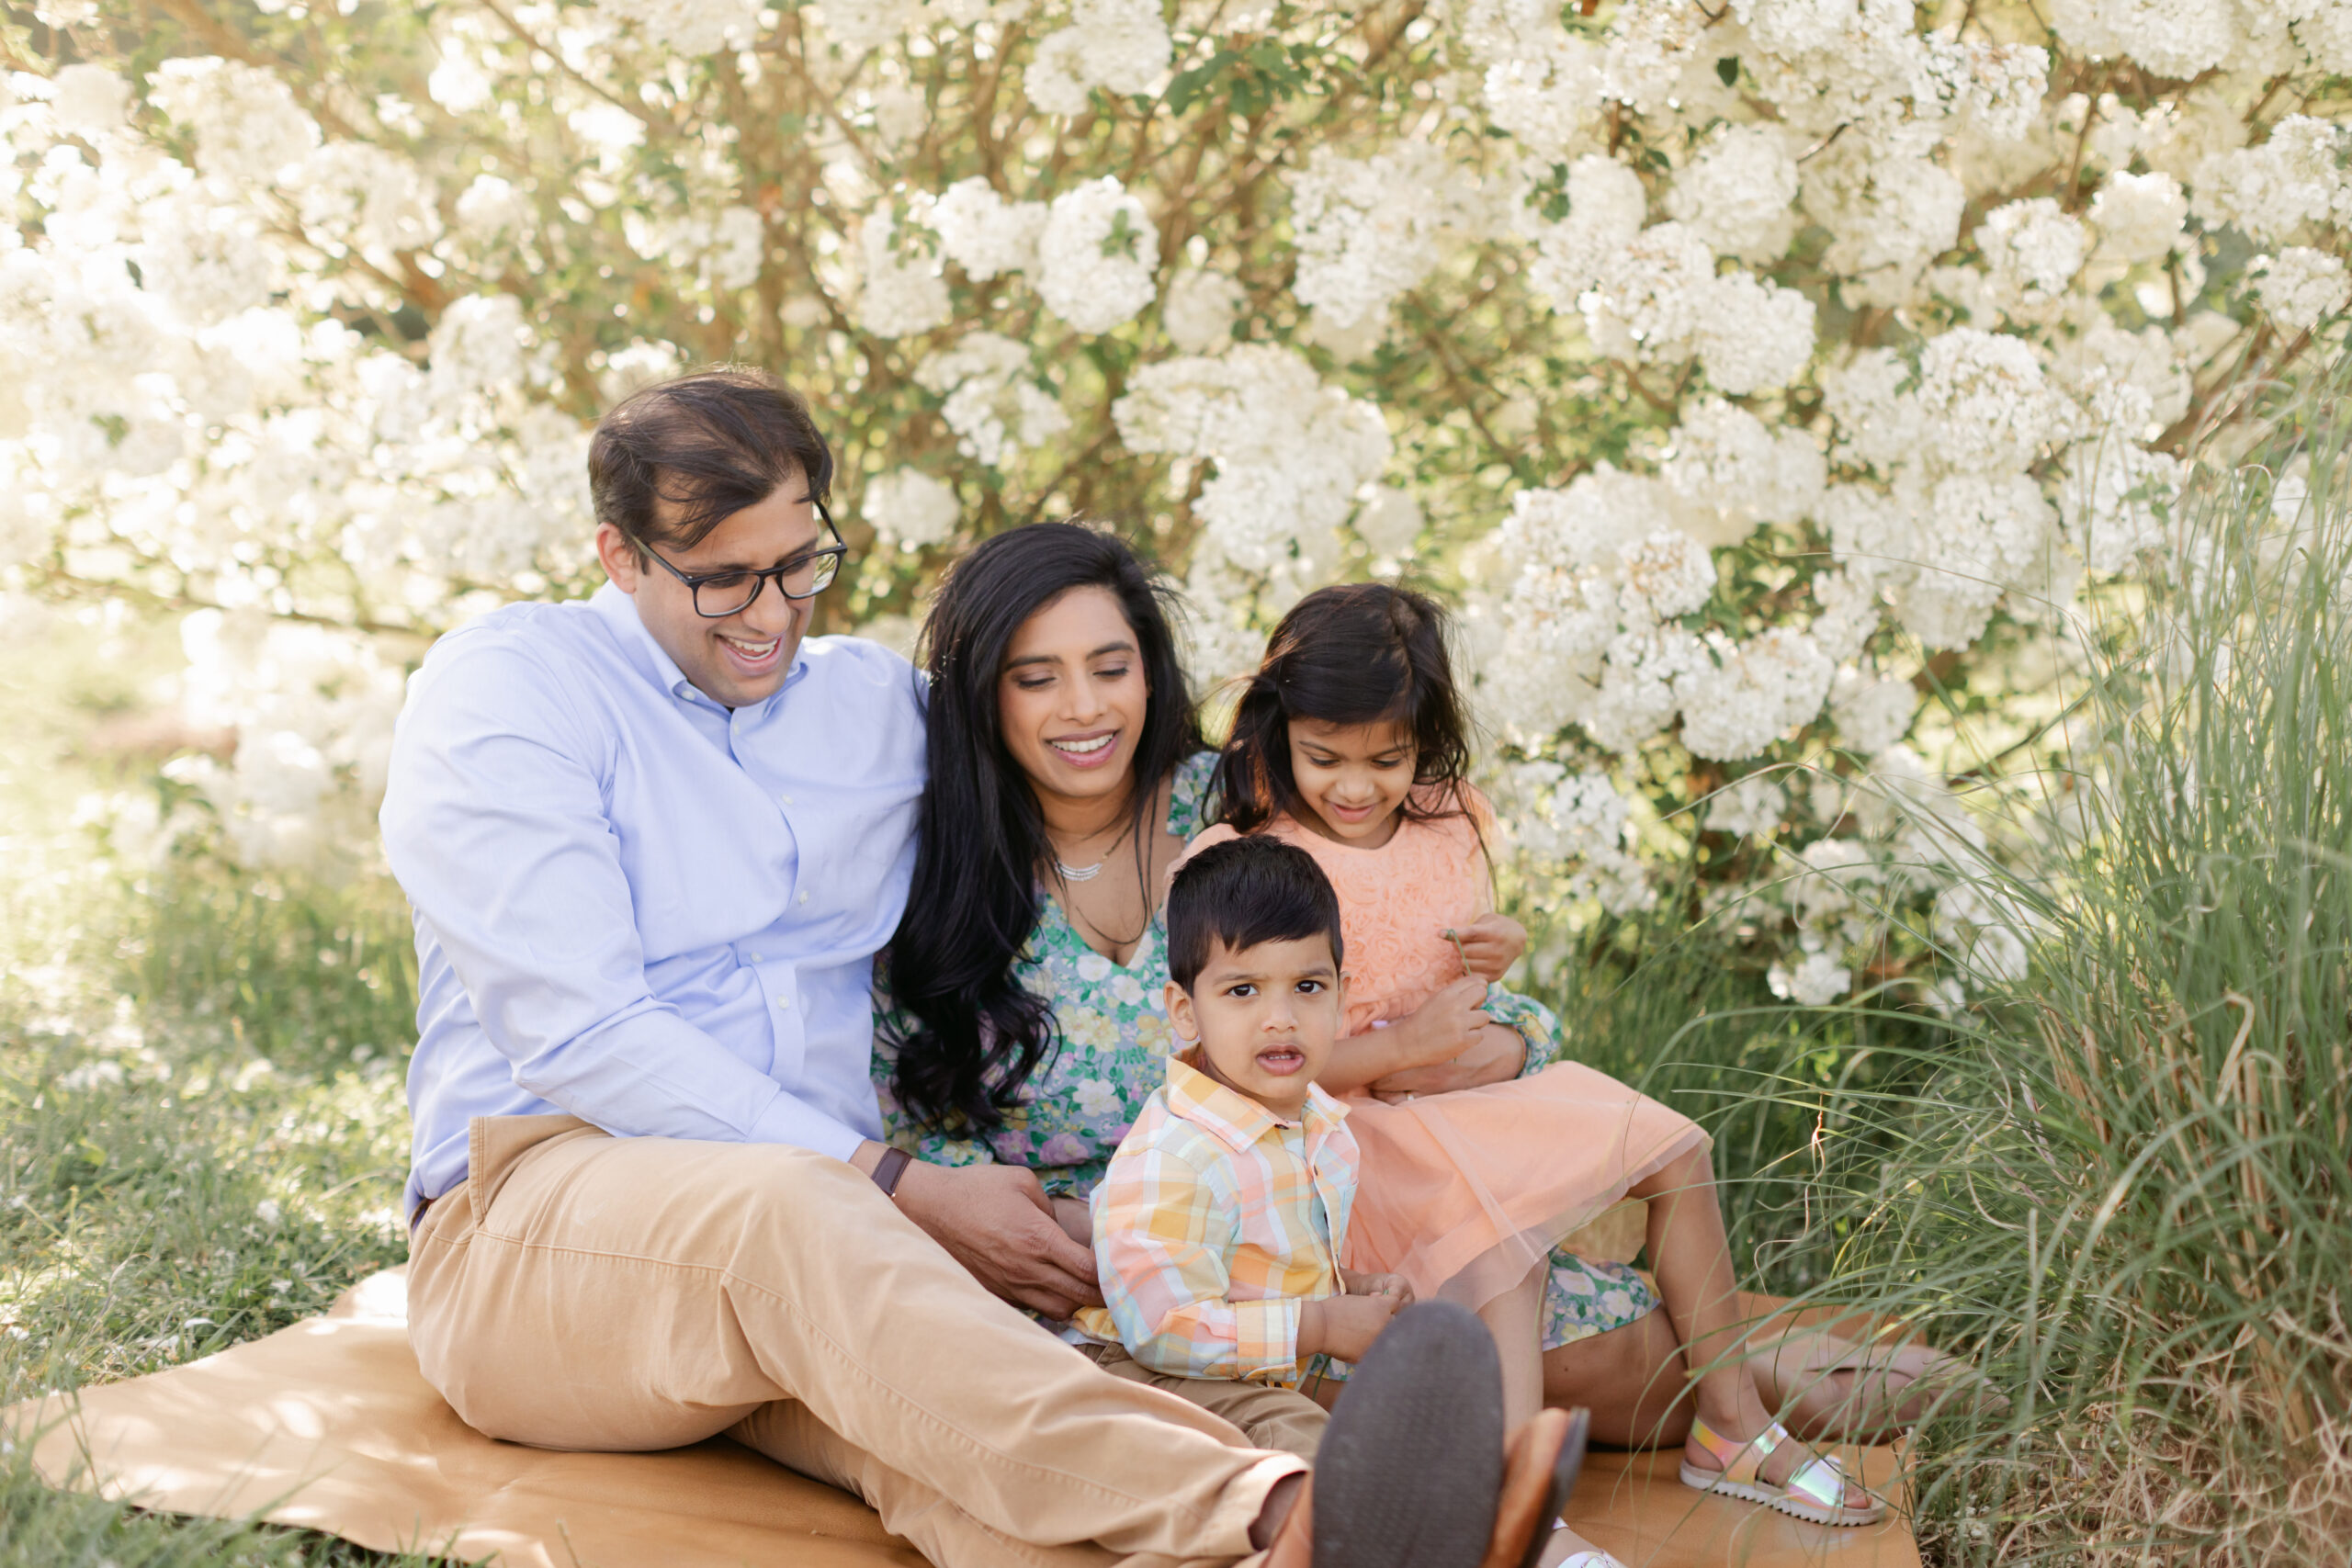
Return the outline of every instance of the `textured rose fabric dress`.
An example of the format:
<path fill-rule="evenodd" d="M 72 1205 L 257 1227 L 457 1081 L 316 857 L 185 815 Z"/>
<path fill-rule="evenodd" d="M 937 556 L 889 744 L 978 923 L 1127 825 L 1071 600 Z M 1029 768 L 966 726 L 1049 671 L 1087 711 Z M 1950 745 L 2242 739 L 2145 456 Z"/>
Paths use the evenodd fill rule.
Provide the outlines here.
<path fill-rule="evenodd" d="M 1710 1138 L 1695 1122 L 1613 1078 L 1575 1062 L 1559 1062 L 1521 1079 L 1387 1104 L 1360 1091 L 1348 1097 L 1350 1121 L 1363 1153 L 1359 1190 L 1343 1260 L 1352 1269 L 1402 1272 L 1423 1299 L 1441 1296 L 1475 1308 L 1514 1286 L 1559 1243 L 1622 1199 L 1629 1187 Z M 1346 1032 L 1351 1036 L 1408 1016 L 1464 971 L 1445 930 L 1464 928 L 1491 908 L 1487 868 L 1476 825 L 1468 815 L 1401 821 L 1386 845 L 1369 850 L 1340 844 L 1281 816 L 1262 830 L 1307 851 L 1329 876 L 1340 900 L 1345 945 Z M 1195 838 L 1191 850 L 1237 835 L 1220 825 Z M 1492 821 L 1483 796 L 1464 792 L 1480 825 Z"/>

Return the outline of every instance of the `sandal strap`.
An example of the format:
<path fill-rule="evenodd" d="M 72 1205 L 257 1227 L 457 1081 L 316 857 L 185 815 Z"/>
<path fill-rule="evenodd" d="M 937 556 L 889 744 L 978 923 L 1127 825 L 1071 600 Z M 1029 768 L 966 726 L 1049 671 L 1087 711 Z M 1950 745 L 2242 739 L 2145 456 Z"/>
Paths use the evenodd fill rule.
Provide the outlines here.
<path fill-rule="evenodd" d="M 1727 1438 L 1713 1429 L 1703 1419 L 1693 1417 L 1690 1436 L 1716 1461 L 1724 1481 L 1742 1484 L 1756 1482 L 1762 1463 L 1780 1446 L 1790 1439 L 1790 1435 L 1781 1423 L 1773 1421 L 1760 1436 L 1744 1442 Z"/>
<path fill-rule="evenodd" d="M 1802 1463 L 1786 1481 L 1784 1489 L 1790 1495 L 1813 1503 L 1825 1509 L 1841 1511 L 1846 1509 L 1847 1479 L 1841 1464 L 1835 1457 L 1816 1455 Z"/>

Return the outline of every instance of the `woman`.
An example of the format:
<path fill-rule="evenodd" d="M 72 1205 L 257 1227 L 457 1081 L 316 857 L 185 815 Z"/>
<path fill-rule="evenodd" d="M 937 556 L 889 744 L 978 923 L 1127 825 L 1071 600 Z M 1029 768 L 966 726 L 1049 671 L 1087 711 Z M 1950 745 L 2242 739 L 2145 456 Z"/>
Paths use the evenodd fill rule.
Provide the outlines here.
<path fill-rule="evenodd" d="M 1075 525 L 1043 523 L 989 538 L 950 570 L 926 620 L 922 654 L 930 678 L 930 777 L 919 817 L 920 849 L 906 915 L 893 940 L 875 1071 L 894 1142 L 935 1163 L 1008 1162 L 1035 1169 L 1071 1236 L 1091 1240 L 1086 1197 L 1146 1097 L 1163 1081 L 1170 1036 L 1159 997 L 1168 974 L 1160 899 L 1168 868 L 1210 818 L 1206 791 L 1216 755 L 1204 748 L 1171 632 L 1169 590 L 1114 536 Z M 1545 1302 L 1546 1399 L 1593 1406 L 1595 1439 L 1623 1444 L 1680 1441 L 1690 1420 L 1680 1348 L 1648 1284 L 1628 1265 L 1589 1262 L 1565 1251 L 1555 1255 Z M 1554 1055 L 1555 1021 L 1541 1004 L 1495 987 L 1477 1043 L 1453 1063 L 1382 1079 L 1375 1092 L 1422 1093 L 1496 1082 L 1544 1066 Z M 1789 1423 L 1816 1427 L 1844 1387 L 1807 1368 L 1813 1385 Z M 1762 1367 L 1767 1401 L 1778 1402 L 1778 1382 Z"/>

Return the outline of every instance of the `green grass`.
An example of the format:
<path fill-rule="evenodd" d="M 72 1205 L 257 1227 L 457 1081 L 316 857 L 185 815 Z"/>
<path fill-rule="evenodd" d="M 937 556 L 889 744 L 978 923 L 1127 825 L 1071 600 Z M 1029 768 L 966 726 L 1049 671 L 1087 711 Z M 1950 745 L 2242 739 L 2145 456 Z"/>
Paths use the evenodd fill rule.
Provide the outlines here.
<path fill-rule="evenodd" d="M 0 691 L 12 743 L 0 765 L 0 1403 L 156 1371 L 267 1333 L 322 1309 L 349 1283 L 405 1256 L 395 1212 L 408 1135 L 398 1076 L 413 990 L 403 962 L 405 921 L 379 887 L 300 894 L 222 874 L 195 850 L 159 863 L 107 858 L 82 818 L 111 794 L 155 789 L 147 762 L 85 754 L 93 728 L 123 705 L 125 673 L 154 663 L 138 637 L 66 623 L 50 626 L 36 645 L 0 652 Z M 308 1532 L 183 1520 L 46 1489 L 18 1450 L 0 1458 L 0 1566 L 32 1568 L 345 1565 L 407 1563 Z"/>

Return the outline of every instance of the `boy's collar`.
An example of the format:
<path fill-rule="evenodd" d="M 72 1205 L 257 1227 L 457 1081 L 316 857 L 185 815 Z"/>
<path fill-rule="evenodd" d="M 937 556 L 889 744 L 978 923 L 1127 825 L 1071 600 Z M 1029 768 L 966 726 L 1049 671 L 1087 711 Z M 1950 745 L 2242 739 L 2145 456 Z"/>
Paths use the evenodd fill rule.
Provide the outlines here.
<path fill-rule="evenodd" d="M 1195 1046 L 1168 1057 L 1168 1100 L 1170 1112 L 1207 1130 L 1238 1151 L 1245 1151 L 1279 1128 L 1305 1125 L 1310 1132 L 1326 1130 L 1346 1117 L 1347 1110 L 1340 1100 L 1312 1083 L 1297 1121 L 1284 1121 L 1265 1105 L 1214 1079 L 1192 1060 L 1199 1049 Z"/>

